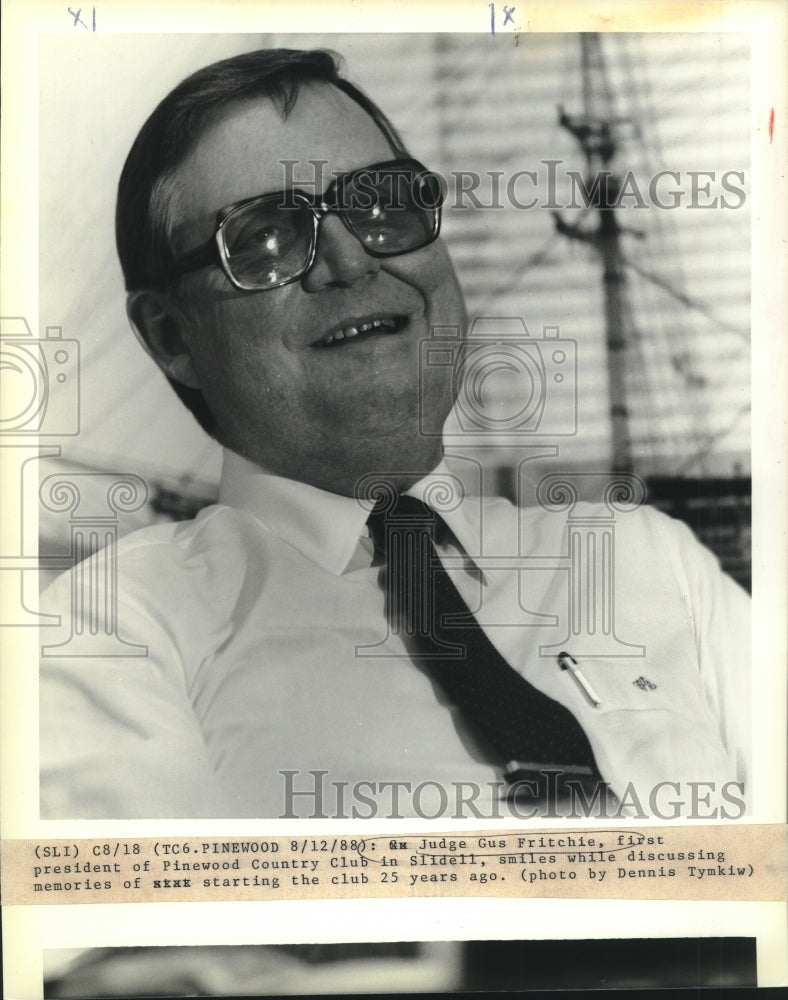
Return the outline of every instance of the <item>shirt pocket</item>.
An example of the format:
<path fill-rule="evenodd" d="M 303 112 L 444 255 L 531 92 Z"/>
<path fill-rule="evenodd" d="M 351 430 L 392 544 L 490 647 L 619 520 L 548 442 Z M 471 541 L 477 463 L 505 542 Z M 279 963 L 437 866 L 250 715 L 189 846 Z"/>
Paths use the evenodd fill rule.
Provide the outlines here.
<path fill-rule="evenodd" d="M 698 670 L 688 662 L 682 665 L 672 661 L 668 664 L 657 662 L 651 657 L 589 658 L 576 657 L 571 669 L 560 669 L 564 688 L 574 689 L 575 700 L 579 697 L 587 708 L 597 714 L 604 715 L 614 712 L 665 712 L 698 720 L 709 710 L 704 705 Z"/>
<path fill-rule="evenodd" d="M 594 705 L 576 674 L 561 670 L 563 684 L 575 686 L 575 704 L 585 703 L 576 713 L 591 741 L 601 771 L 619 792 L 631 782 L 647 792 L 666 781 L 723 783 L 736 777 L 736 771 L 722 737 L 718 720 L 704 694 L 697 667 L 687 659 L 656 660 L 653 655 L 639 658 L 577 658 L 576 669 L 592 691 L 599 704 Z"/>

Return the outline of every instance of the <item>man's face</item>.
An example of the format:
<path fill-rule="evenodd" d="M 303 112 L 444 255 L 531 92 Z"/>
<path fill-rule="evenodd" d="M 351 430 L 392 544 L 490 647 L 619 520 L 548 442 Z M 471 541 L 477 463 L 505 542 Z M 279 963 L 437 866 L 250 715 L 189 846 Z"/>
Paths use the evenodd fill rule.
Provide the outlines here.
<path fill-rule="evenodd" d="M 440 241 L 398 258 L 371 258 L 337 216 L 330 215 L 321 220 L 315 264 L 301 280 L 271 291 L 243 292 L 234 288 L 217 266 L 184 277 L 182 298 L 190 321 L 186 335 L 195 376 L 217 423 L 219 440 L 233 450 L 279 474 L 341 493 L 352 493 L 357 479 L 370 472 L 414 472 L 414 479 L 433 467 L 440 456 L 440 441 L 420 433 L 419 407 L 428 412 L 425 426 L 439 426 L 453 404 L 445 369 L 420 374 L 420 345 L 435 324 L 464 327 L 466 320 L 462 299 L 447 252 Z M 297 160 L 291 174 L 297 184 L 316 177 L 310 160 L 327 161 L 322 173 L 326 187 L 337 173 L 394 158 L 388 142 L 373 121 L 353 100 L 329 85 L 305 86 L 286 121 L 267 98 L 237 105 L 204 135 L 177 174 L 183 186 L 183 205 L 173 243 L 177 254 L 210 239 L 217 210 L 242 199 L 285 187 L 284 160 Z M 376 319 L 395 320 L 396 332 L 369 332 L 322 343 L 329 334 L 361 326 Z"/>

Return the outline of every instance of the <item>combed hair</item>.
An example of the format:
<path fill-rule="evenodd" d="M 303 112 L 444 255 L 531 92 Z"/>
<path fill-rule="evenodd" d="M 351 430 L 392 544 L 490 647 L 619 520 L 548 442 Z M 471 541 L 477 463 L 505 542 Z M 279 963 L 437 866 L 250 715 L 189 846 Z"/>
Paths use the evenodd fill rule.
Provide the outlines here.
<path fill-rule="evenodd" d="M 341 57 L 326 50 L 265 49 L 238 55 L 202 68 L 184 80 L 162 100 L 144 124 L 130 150 L 120 177 L 116 209 L 116 244 L 127 291 L 149 290 L 172 291 L 176 280 L 172 272 L 171 234 L 178 214 L 178 191 L 175 174 L 201 137 L 229 106 L 254 98 L 269 97 L 285 119 L 295 105 L 302 83 L 317 82 L 332 85 L 350 97 L 373 119 L 387 139 L 396 158 L 408 155 L 402 139 L 383 112 L 360 90 L 341 76 Z M 200 392 L 170 380 L 174 389 L 208 434 L 214 434 L 215 422 Z"/>

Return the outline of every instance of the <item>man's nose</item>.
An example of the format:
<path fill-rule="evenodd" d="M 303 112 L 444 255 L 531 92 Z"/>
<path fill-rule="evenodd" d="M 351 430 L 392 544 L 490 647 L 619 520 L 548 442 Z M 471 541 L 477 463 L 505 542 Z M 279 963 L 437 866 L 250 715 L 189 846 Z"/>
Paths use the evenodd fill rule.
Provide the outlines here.
<path fill-rule="evenodd" d="M 358 240 L 335 214 L 330 213 L 322 217 L 318 229 L 316 254 L 312 267 L 302 280 L 303 289 L 310 292 L 318 292 L 325 288 L 338 287 L 348 288 L 360 280 L 373 277 L 380 269 L 380 260 L 369 255 Z"/>

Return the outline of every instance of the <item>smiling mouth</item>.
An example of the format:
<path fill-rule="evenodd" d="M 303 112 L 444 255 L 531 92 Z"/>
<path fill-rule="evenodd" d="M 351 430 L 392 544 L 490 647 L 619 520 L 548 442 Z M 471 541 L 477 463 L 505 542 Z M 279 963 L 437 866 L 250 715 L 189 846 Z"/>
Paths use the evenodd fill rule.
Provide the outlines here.
<path fill-rule="evenodd" d="M 404 315 L 394 315 L 383 317 L 375 317 L 361 321 L 352 321 L 334 329 L 325 336 L 316 342 L 313 346 L 323 348 L 345 344 L 351 341 L 358 341 L 375 334 L 389 335 L 398 333 L 405 328 L 409 321 L 409 317 Z"/>

